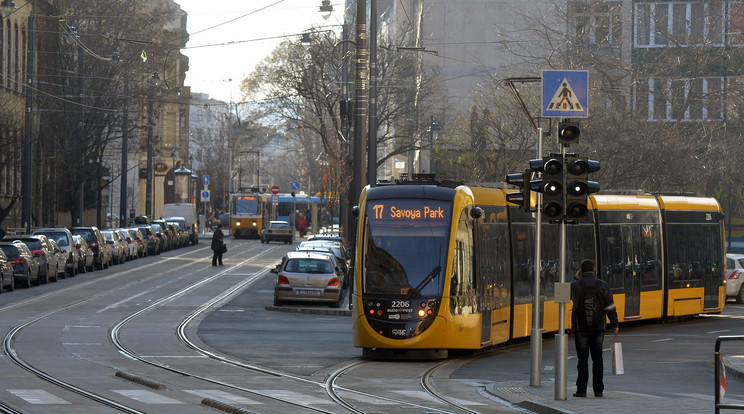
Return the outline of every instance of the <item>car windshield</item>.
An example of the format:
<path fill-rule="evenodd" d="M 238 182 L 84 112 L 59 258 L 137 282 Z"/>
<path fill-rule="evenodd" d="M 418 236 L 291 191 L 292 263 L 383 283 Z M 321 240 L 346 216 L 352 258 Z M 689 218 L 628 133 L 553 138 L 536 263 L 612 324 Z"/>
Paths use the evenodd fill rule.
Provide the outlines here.
<path fill-rule="evenodd" d="M 445 268 L 447 257 L 447 250 L 452 210 L 452 202 L 436 200 L 404 199 L 393 200 L 372 200 L 368 202 L 364 230 L 363 290 L 368 294 L 391 295 L 408 295 L 412 293 L 424 296 L 441 296 L 445 272 L 433 270 Z"/>
<path fill-rule="evenodd" d="M 323 273 L 321 274 L 333 273 L 333 267 L 331 263 L 326 260 L 306 258 L 289 259 L 284 270 L 287 272 L 298 273 L 307 273 L 316 274 Z"/>
<path fill-rule="evenodd" d="M 290 227 L 289 223 L 283 222 L 273 222 L 275 223 L 270 223 L 270 227 L 273 229 L 290 229 Z"/>
<path fill-rule="evenodd" d="M 64 247 L 69 245 L 69 242 L 67 234 L 63 232 L 46 231 L 42 232 L 35 233 L 37 234 L 42 234 L 46 236 L 51 240 L 55 241 L 59 246 Z"/>

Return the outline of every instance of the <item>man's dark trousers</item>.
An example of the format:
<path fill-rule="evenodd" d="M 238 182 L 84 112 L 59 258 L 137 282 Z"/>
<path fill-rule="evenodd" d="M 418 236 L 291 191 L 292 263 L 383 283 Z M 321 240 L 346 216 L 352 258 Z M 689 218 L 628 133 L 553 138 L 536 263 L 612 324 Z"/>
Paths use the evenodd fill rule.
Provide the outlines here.
<path fill-rule="evenodd" d="M 576 350 L 578 359 L 578 375 L 576 383 L 577 389 L 577 393 L 586 393 L 588 381 L 588 359 L 591 354 L 592 361 L 592 369 L 593 393 L 602 393 L 604 388 L 603 379 L 603 365 L 602 350 L 604 335 L 604 330 L 588 330 L 574 332 Z"/>

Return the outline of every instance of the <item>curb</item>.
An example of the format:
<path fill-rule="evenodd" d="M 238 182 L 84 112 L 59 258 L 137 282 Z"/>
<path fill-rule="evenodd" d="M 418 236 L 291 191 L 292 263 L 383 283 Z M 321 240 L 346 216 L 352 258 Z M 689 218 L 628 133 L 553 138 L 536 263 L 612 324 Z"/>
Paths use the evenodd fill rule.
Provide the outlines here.
<path fill-rule="evenodd" d="M 265 306 L 265 310 L 269 311 L 273 311 L 291 313 L 320 314 L 318 315 L 346 316 L 352 316 L 352 311 L 348 309 L 320 308 L 295 307 L 281 306 Z"/>

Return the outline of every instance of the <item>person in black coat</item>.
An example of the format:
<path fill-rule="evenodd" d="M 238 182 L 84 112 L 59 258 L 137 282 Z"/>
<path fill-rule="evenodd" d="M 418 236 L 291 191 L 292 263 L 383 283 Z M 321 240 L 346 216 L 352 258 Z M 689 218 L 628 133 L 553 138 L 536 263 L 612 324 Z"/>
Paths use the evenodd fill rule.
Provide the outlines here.
<path fill-rule="evenodd" d="M 216 229 L 213 234 L 211 245 L 211 249 L 213 250 L 212 266 L 223 266 L 222 255 L 223 257 L 224 235 L 222 231 L 223 224 L 218 224 Z"/>
<path fill-rule="evenodd" d="M 576 382 L 577 390 L 573 397 L 586 397 L 589 373 L 588 366 L 588 360 L 591 355 L 592 361 L 592 376 L 593 390 L 596 397 L 602 397 L 604 388 L 603 377 L 603 368 L 602 349 L 607 317 L 616 335 L 619 330 L 618 317 L 613 297 L 610 291 L 608 283 L 596 277 L 594 262 L 586 258 L 580 264 L 580 273 L 571 284 L 571 297 L 573 302 L 572 317 L 572 327 L 574 331 L 576 351 L 578 362 L 578 374 Z M 599 327 L 587 327 L 584 321 L 579 318 L 579 306 L 584 306 L 582 302 L 587 286 L 594 286 L 597 292 L 601 303 L 599 307 L 601 322 Z"/>

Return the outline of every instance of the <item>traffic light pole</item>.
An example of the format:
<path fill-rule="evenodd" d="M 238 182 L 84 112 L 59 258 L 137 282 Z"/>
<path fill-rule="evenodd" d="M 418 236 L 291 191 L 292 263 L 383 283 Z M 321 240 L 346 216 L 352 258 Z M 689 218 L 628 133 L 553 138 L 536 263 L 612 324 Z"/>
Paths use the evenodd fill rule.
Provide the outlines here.
<path fill-rule="evenodd" d="M 557 292 L 561 289 L 556 289 L 556 300 L 559 304 L 559 325 L 558 332 L 555 337 L 556 341 L 556 352 L 555 359 L 556 363 L 555 378 L 555 400 L 567 400 L 567 336 L 565 332 L 565 319 L 566 305 L 570 300 L 570 289 L 568 298 L 560 298 Z M 566 281 L 566 221 L 565 217 L 560 223 L 559 261 L 560 269 L 559 283 L 565 287 Z M 561 144 L 561 155 L 563 160 L 566 160 L 567 144 Z M 566 170 L 564 167 L 563 172 L 563 188 L 566 189 Z M 563 191 L 564 203 L 565 206 L 565 191 Z"/>
<path fill-rule="evenodd" d="M 541 263 L 542 213 L 540 207 L 542 203 L 542 193 L 536 191 L 536 227 L 534 269 L 534 281 L 533 310 L 531 340 L 531 356 L 530 379 L 530 386 L 541 386 L 542 344 L 542 335 L 543 331 L 541 318 L 540 295 Z M 542 160 L 543 154 L 543 129 L 538 127 L 537 158 Z M 525 200 L 528 204 L 531 200 Z M 529 182 L 524 185 L 530 186 Z"/>

